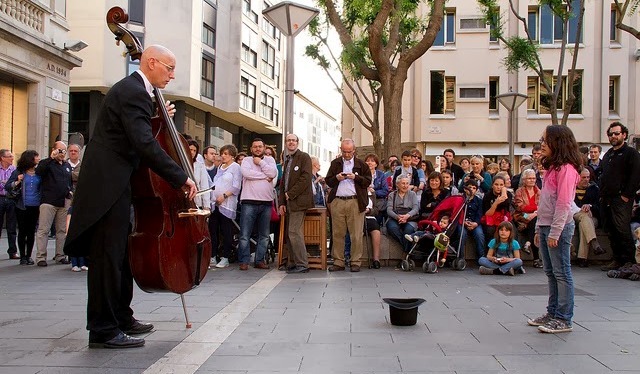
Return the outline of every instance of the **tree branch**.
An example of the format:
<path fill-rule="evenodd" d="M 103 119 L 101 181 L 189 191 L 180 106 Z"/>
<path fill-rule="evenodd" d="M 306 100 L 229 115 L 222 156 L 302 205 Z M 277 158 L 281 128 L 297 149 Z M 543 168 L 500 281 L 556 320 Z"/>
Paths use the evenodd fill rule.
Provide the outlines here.
<path fill-rule="evenodd" d="M 445 9 L 444 5 L 446 0 L 432 0 L 431 11 L 429 22 L 421 40 L 411 48 L 405 52 L 401 52 L 398 64 L 398 69 L 406 70 L 433 45 L 438 32 L 441 28 Z"/>
<path fill-rule="evenodd" d="M 318 0 L 320 5 L 324 6 L 327 15 L 331 24 L 335 29 L 340 39 L 341 43 L 345 49 L 356 46 L 351 36 L 349 31 L 345 26 L 336 10 L 333 0 Z M 379 80 L 379 75 L 377 70 L 371 68 L 363 61 L 358 64 L 358 67 L 362 75 L 371 80 Z"/>

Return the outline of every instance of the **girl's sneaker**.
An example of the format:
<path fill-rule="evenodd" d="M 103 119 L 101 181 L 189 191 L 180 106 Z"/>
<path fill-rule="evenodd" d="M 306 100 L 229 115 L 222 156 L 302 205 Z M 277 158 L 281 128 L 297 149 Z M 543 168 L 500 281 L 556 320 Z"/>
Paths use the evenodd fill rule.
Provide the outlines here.
<path fill-rule="evenodd" d="M 572 327 L 569 322 L 561 319 L 554 318 L 549 321 L 545 324 L 538 327 L 538 330 L 545 333 L 552 333 L 552 334 L 572 331 Z"/>
<path fill-rule="evenodd" d="M 548 313 L 544 315 L 534 319 L 528 319 L 527 323 L 531 326 L 540 326 L 544 325 L 555 318 Z"/>
<path fill-rule="evenodd" d="M 82 266 L 80 267 L 82 271 L 87 271 L 90 269 L 86 266 Z"/>
<path fill-rule="evenodd" d="M 73 266 L 71 269 L 71 271 L 75 272 L 79 272 L 82 270 L 77 266 Z"/>

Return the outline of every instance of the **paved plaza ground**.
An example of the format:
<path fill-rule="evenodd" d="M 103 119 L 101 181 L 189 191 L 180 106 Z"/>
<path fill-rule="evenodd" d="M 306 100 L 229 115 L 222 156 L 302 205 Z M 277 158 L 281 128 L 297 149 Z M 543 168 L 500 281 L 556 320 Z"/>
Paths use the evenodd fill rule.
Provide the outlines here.
<path fill-rule="evenodd" d="M 179 296 L 172 294 L 147 294 L 136 288 L 133 307 L 139 319 L 154 323 L 156 329 L 145 336 L 146 346 L 134 350 L 88 349 L 88 333 L 85 329 L 86 291 L 86 273 L 72 273 L 68 266 L 49 263 L 49 267 L 19 266 L 18 260 L 6 260 L 6 239 L 2 236 L 0 249 L 0 373 L 398 373 L 402 372 L 485 373 L 640 373 L 640 282 L 607 278 L 598 268 L 574 269 L 576 289 L 574 332 L 556 335 L 543 334 L 526 325 L 526 318 L 543 314 L 546 303 L 546 278 L 541 269 L 528 268 L 527 274 L 516 276 L 481 276 L 474 267 L 461 272 L 445 269 L 436 274 L 397 271 L 390 267 L 377 270 L 362 269 L 361 273 L 313 271 L 307 274 L 288 275 L 280 271 L 251 270 L 242 273 L 236 266 L 210 271 L 203 285 L 185 295 L 193 327 L 186 330 Z M 420 297 L 425 299 L 415 326 L 398 327 L 390 325 L 388 306 L 381 301 L 386 297 Z M 50 258 L 54 241 L 49 241 Z"/>

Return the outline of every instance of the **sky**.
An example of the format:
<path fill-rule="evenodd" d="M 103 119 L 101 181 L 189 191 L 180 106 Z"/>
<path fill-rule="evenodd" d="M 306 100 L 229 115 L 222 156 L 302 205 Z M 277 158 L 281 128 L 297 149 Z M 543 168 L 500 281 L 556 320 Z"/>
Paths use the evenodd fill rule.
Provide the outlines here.
<path fill-rule="evenodd" d="M 304 55 L 306 46 L 313 43 L 313 39 L 310 35 L 307 28 L 295 37 L 295 65 L 294 88 L 317 105 L 339 121 L 341 116 L 342 100 L 341 95 L 336 91 L 335 87 L 323 69 L 318 66 L 312 59 Z M 337 55 L 340 53 L 341 47 L 336 33 L 334 32 L 331 38 L 332 50 Z M 298 3 L 307 6 L 318 7 L 313 0 L 294 0 Z M 335 77 L 340 78 L 337 73 Z"/>

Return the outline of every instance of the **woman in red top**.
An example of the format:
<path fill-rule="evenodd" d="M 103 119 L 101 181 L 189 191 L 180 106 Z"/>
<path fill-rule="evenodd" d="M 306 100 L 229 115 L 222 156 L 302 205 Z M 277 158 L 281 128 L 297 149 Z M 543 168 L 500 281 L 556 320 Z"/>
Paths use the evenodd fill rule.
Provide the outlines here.
<path fill-rule="evenodd" d="M 518 231 L 525 235 L 527 241 L 523 247 L 524 252 L 533 251 L 533 257 L 534 259 L 533 266 L 537 268 L 542 268 L 542 262 L 539 257 L 538 247 L 534 244 L 535 229 L 539 199 L 540 195 L 540 190 L 536 185 L 536 178 L 534 169 L 527 169 L 522 172 L 520 187 L 516 190 L 514 198 L 514 212 L 513 219 Z"/>

